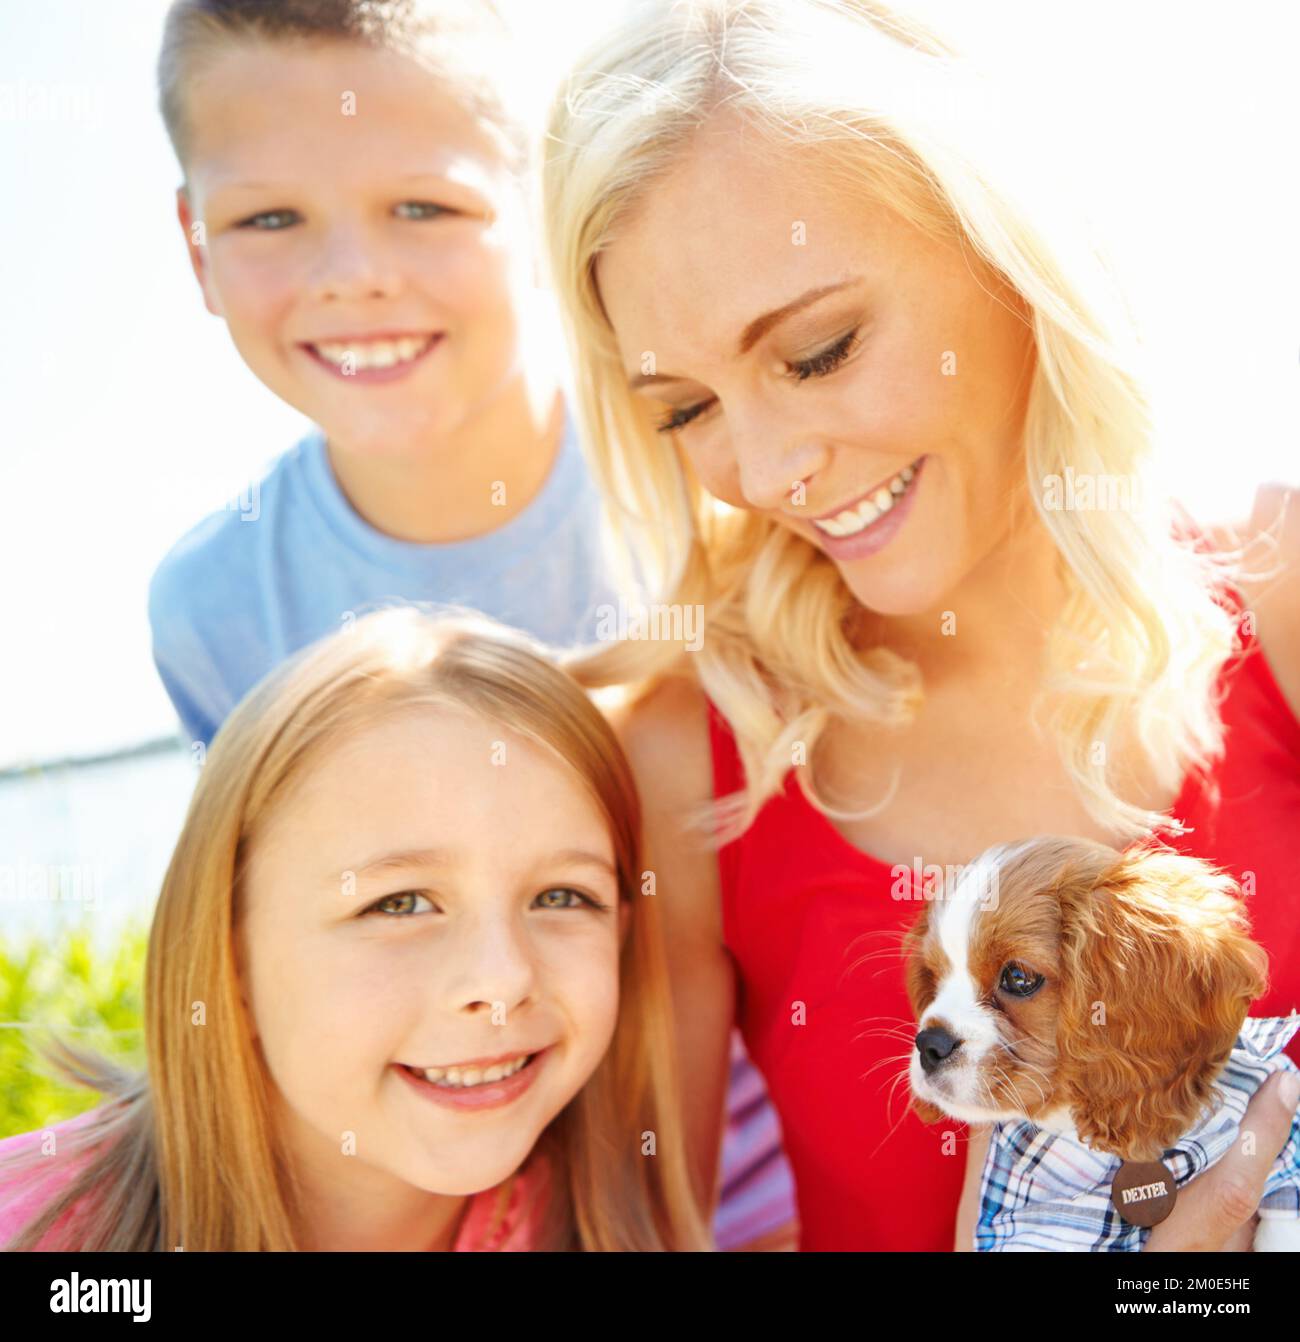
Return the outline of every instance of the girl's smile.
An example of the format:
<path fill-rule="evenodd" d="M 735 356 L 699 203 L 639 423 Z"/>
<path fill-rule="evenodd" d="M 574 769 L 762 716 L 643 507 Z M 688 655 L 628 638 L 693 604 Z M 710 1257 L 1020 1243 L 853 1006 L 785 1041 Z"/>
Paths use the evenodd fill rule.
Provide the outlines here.
<path fill-rule="evenodd" d="M 553 1051 L 550 1046 L 539 1051 L 519 1053 L 491 1063 L 470 1063 L 444 1068 L 415 1069 L 400 1063 L 395 1069 L 421 1097 L 451 1108 L 464 1110 L 497 1109 L 512 1103 L 530 1089 Z"/>

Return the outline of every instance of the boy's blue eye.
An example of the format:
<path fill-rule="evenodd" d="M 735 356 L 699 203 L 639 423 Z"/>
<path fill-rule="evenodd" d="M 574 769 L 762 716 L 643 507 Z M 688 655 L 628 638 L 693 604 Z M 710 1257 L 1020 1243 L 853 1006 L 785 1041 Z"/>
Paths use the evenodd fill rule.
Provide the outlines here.
<path fill-rule="evenodd" d="M 433 218 L 440 214 L 451 212 L 448 208 L 431 202 L 417 201 L 405 201 L 396 206 L 399 212 L 410 210 L 410 214 L 403 214 L 403 217 L 418 220 Z"/>
<path fill-rule="evenodd" d="M 392 917 L 411 916 L 417 912 L 414 902 L 421 899 L 432 909 L 432 905 L 427 896 L 418 891 L 406 891 L 387 896 L 377 901 L 366 909 L 365 913 L 377 912 Z"/>
<path fill-rule="evenodd" d="M 240 222 L 238 227 L 254 229 L 260 231 L 279 231 L 299 218 L 297 211 L 280 209 L 260 212 Z"/>

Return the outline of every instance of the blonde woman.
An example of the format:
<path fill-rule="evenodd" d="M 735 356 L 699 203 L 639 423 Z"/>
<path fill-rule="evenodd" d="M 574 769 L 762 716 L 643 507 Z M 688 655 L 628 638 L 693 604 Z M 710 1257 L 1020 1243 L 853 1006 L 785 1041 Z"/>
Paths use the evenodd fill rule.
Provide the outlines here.
<path fill-rule="evenodd" d="M 637 800 L 628 766 L 605 720 L 576 685 L 515 636 L 483 619 L 438 619 L 399 608 L 379 612 L 305 650 L 258 685 L 221 727 L 206 760 L 156 909 L 146 963 L 144 1075 L 117 1075 L 92 1058 L 74 1057 L 74 1073 L 106 1094 L 101 1106 L 62 1125 L 0 1143 L 0 1244 L 10 1248 L 143 1250 L 446 1249 L 684 1249 L 710 1245 L 691 1191 L 679 1128 L 667 983 L 653 900 L 641 898 Z"/>
<path fill-rule="evenodd" d="M 1204 531 L 1156 486 L 1149 418 L 1124 309 L 1104 267 L 1034 162 L 1017 163 L 1017 131 L 980 114 L 981 87 L 955 53 L 925 27 L 866 0 L 668 0 L 640 5 L 574 69 L 550 120 L 544 196 L 550 258 L 575 354 L 579 409 L 612 517 L 649 599 L 642 628 L 578 670 L 587 682 L 636 685 L 622 728 L 646 809 L 648 853 L 669 932 L 694 1177 L 712 1182 L 727 1028 L 736 1015 L 781 1116 L 807 1249 L 969 1249 L 984 1129 L 925 1127 L 909 1109 L 905 1078 L 913 1040 L 898 944 L 937 868 L 960 866 L 994 842 L 1051 831 L 1126 845 L 1155 836 L 1249 878 L 1255 935 L 1271 954 L 1272 986 L 1252 1012 L 1285 1014 L 1300 997 L 1300 950 L 1290 833 L 1300 806 L 1300 529 L 1293 489 L 1265 486 L 1245 532 Z M 1196 1180 L 1149 1248 L 1248 1246 L 1250 1218 L 1296 1101 L 1269 1083 L 1249 1112 L 1259 1149 Z M 1258 537 L 1267 563 L 1250 575 L 1243 543 Z M 682 635 L 700 611 L 705 619 L 696 652 Z M 710 816 L 723 823 L 721 851 L 711 849 Z"/>

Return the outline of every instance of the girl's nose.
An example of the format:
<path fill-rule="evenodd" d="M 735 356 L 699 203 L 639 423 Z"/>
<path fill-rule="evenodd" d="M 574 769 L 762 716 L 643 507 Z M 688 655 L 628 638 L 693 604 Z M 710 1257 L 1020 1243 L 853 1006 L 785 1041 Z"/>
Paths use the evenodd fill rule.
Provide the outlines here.
<path fill-rule="evenodd" d="M 498 1013 L 504 1018 L 534 997 L 538 988 L 537 965 L 533 949 L 524 929 L 502 922 L 494 921 L 467 928 L 452 949 L 454 964 L 449 979 L 448 1005 L 454 1010 L 478 1013 Z"/>

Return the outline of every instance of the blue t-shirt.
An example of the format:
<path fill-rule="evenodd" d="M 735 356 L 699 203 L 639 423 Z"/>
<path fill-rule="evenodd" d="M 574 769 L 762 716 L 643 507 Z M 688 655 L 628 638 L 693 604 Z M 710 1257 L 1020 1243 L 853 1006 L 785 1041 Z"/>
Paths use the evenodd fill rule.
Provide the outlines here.
<path fill-rule="evenodd" d="M 150 582 L 149 609 L 155 665 L 189 738 L 206 744 L 247 691 L 294 652 L 343 626 L 346 615 L 401 601 L 446 603 L 474 608 L 560 648 L 596 638 L 597 607 L 616 600 L 607 584 L 600 548 L 599 497 L 580 451 L 572 418 L 567 415 L 557 460 L 535 499 L 510 521 L 486 535 L 442 545 L 401 541 L 376 530 L 357 514 L 341 490 L 329 464 L 323 431 L 316 427 L 272 463 L 267 473 L 236 502 L 199 522 L 166 554 Z"/>

